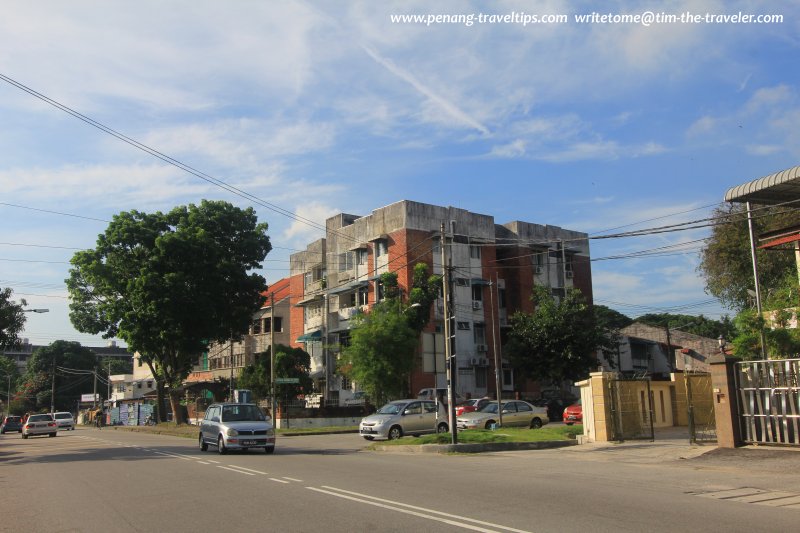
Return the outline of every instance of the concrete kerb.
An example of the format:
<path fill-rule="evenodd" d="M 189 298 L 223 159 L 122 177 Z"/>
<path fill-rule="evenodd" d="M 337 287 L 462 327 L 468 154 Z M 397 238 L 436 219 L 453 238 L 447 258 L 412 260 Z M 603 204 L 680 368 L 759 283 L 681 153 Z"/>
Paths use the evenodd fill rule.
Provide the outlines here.
<path fill-rule="evenodd" d="M 569 441 L 516 442 L 473 443 L 409 445 L 376 445 L 372 448 L 376 451 L 404 453 L 436 453 L 440 454 L 461 453 L 474 453 L 552 449 L 578 445 L 576 440 Z"/>

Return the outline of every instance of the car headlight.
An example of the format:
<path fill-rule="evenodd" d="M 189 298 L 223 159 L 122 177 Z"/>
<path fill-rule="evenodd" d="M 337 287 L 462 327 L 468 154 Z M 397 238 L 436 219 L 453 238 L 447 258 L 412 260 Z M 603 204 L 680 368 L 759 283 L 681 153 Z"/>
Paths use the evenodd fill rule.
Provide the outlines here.
<path fill-rule="evenodd" d="M 226 431 L 226 435 L 230 437 L 237 436 L 238 436 L 238 432 L 236 429 L 232 428 L 228 428 Z"/>
<path fill-rule="evenodd" d="M 268 429 L 266 433 L 266 434 L 268 437 L 272 437 L 276 434 L 275 433 L 274 429 Z"/>

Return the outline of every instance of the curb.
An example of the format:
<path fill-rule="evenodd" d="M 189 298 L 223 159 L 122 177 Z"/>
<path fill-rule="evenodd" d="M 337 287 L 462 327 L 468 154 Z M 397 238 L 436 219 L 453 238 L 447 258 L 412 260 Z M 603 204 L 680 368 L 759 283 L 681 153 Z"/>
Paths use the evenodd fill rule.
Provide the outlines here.
<path fill-rule="evenodd" d="M 388 452 L 417 453 L 436 453 L 440 454 L 461 453 L 474 453 L 551 449 L 574 446 L 578 445 L 577 441 L 573 440 L 569 441 L 516 442 L 475 443 L 453 444 L 436 445 L 438 444 L 414 445 L 404 445 L 384 446 L 378 445 L 373 448 L 375 451 Z"/>

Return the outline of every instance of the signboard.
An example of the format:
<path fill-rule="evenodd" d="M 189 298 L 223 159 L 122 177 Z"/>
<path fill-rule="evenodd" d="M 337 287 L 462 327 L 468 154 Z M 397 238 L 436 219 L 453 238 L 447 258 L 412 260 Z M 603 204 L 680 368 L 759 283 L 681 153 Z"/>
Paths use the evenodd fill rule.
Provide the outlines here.
<path fill-rule="evenodd" d="M 81 402 L 95 402 L 100 400 L 100 395 L 98 394 L 82 394 L 81 397 Z"/>
<path fill-rule="evenodd" d="M 275 383 L 278 384 L 298 384 L 299 382 L 299 378 L 275 378 Z"/>

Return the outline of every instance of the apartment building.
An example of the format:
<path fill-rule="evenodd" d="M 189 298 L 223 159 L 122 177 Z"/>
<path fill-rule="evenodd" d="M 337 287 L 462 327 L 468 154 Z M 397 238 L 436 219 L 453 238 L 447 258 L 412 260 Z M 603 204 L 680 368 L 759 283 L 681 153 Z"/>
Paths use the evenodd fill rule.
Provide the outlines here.
<path fill-rule="evenodd" d="M 396 273 L 403 300 L 412 284 L 414 264 L 421 262 L 429 265 L 431 273 L 442 274 L 440 226 L 445 225 L 445 245 L 452 276 L 451 309 L 457 374 L 455 378 L 456 391 L 463 396 L 477 397 L 495 394 L 495 351 L 501 368 L 503 396 L 519 392 L 530 396 L 538 393 L 537 384 L 518 383 L 513 369 L 500 356 L 511 316 L 517 311 L 533 311 L 532 290 L 535 285 L 548 285 L 557 297 L 572 287 L 579 288 L 590 303 L 592 299 L 589 245 L 586 234 L 558 227 L 519 221 L 497 224 L 492 216 L 452 207 L 444 207 L 405 200 L 375 210 L 366 217 L 342 213 L 326 220 L 326 236 L 309 244 L 305 250 L 291 255 L 289 283 L 290 300 L 289 317 L 292 345 L 304 347 L 312 358 L 312 375 L 319 390 L 330 401 L 351 396 L 356 387 L 336 371 L 336 359 L 342 347 L 348 345 L 352 316 L 359 311 L 366 311 L 383 297 L 379 279 L 384 272 Z M 446 386 L 443 325 L 445 304 L 440 297 L 433 309 L 430 322 L 421 335 L 417 368 L 411 377 L 410 390 Z"/>
<path fill-rule="evenodd" d="M 275 344 L 291 345 L 291 338 L 288 323 L 290 311 L 290 300 L 289 279 L 285 278 L 272 284 L 264 294 L 266 300 L 261 309 L 254 314 L 247 334 L 239 340 L 211 344 L 207 353 L 201 357 L 197 371 L 209 371 L 211 381 L 235 380 L 243 368 L 254 363 L 257 357 L 268 355 L 273 338 Z"/>

